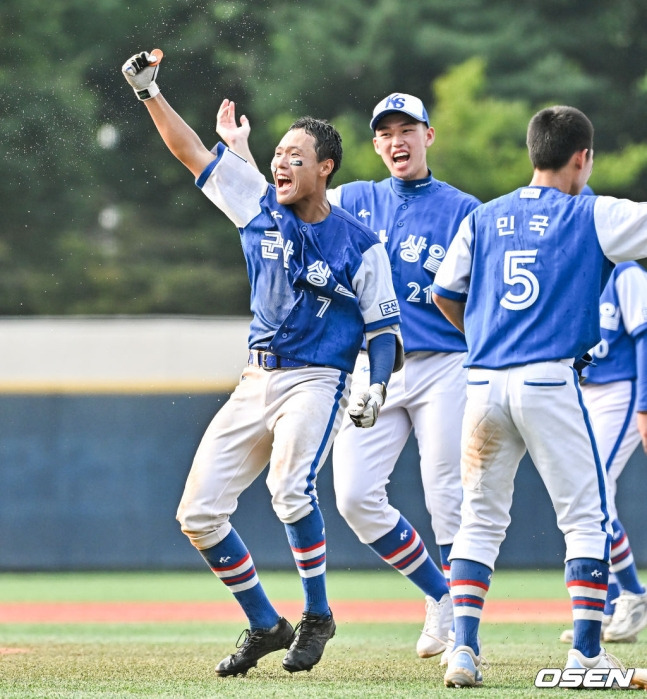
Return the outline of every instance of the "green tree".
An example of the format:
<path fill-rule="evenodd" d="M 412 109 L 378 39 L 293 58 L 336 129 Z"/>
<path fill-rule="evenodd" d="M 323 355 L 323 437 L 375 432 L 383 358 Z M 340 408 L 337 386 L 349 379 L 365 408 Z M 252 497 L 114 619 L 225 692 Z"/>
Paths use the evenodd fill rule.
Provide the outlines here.
<path fill-rule="evenodd" d="M 566 103 L 583 108 L 596 125 L 596 160 L 591 184 L 596 191 L 647 200 L 645 165 L 647 142 L 647 4 L 633 0 L 549 0 L 531 4 L 510 0 L 333 0 L 321 4 L 307 0 L 177 0 L 124 3 L 120 0 L 4 0 L 0 6 L 0 201 L 3 217 L 0 232 L 0 314 L 71 313 L 248 313 L 249 290 L 236 228 L 190 183 L 190 175 L 166 150 L 149 119 L 120 74 L 120 66 L 133 52 L 158 46 L 166 52 L 158 80 L 166 96 L 208 144 L 216 141 L 215 116 L 222 97 L 233 99 L 252 122 L 252 148 L 265 175 L 277 139 L 296 116 L 308 113 L 332 120 L 344 138 L 344 161 L 336 182 L 384 177 L 384 166 L 373 150 L 368 122 L 372 106 L 387 93 L 399 91 L 420 95 L 429 106 L 438 137 L 429 155 L 435 175 L 487 199 L 528 180 L 530 171 L 523 141 L 528 116 L 546 104 Z"/>
<path fill-rule="evenodd" d="M 434 124 L 437 135 L 431 150 L 430 160 L 437 176 L 485 201 L 528 182 L 532 172 L 525 145 L 526 128 L 533 111 L 527 103 L 520 100 L 510 101 L 490 96 L 487 87 L 484 60 L 473 58 L 454 68 L 434 83 Z"/>

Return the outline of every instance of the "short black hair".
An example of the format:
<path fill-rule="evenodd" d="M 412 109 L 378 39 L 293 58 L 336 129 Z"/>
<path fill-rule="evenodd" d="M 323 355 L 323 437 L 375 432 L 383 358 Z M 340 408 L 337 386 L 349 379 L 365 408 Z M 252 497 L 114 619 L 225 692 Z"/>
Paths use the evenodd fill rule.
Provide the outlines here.
<path fill-rule="evenodd" d="M 594 131 L 592 123 L 584 113 L 574 107 L 564 106 L 554 106 L 542 110 L 533 116 L 529 123 L 526 142 L 531 163 L 535 169 L 557 171 L 567 164 L 574 153 L 588 149 L 590 158 L 593 147 L 593 139 Z"/>
<path fill-rule="evenodd" d="M 328 159 L 333 159 L 333 168 L 326 181 L 326 185 L 329 186 L 335 173 L 339 170 L 342 159 L 342 140 L 340 134 L 328 121 L 305 116 L 296 120 L 290 127 L 288 131 L 300 129 L 303 130 L 314 138 L 315 142 L 315 150 L 318 162 Z"/>

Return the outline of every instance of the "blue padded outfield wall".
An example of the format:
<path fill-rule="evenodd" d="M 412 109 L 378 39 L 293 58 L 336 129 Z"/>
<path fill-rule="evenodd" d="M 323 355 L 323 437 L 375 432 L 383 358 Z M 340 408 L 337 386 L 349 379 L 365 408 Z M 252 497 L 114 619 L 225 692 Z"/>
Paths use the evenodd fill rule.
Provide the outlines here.
<path fill-rule="evenodd" d="M 226 399 L 230 390 L 217 390 L 221 378 L 208 378 L 204 384 L 191 377 L 179 380 L 147 378 L 146 367 L 155 361 L 150 354 L 126 391 L 127 378 L 103 375 L 91 382 L 54 372 L 47 379 L 39 375 L 34 383 L 14 369 L 14 379 L 4 377 L 0 394 L 0 570 L 188 569 L 204 567 L 204 563 L 179 530 L 175 512 L 197 443 L 211 418 Z M 565 548 L 549 500 L 529 458 L 524 458 L 517 476 L 511 525 L 497 566 L 524 568 L 561 567 Z M 259 568 L 292 568 L 294 564 L 284 531 L 272 511 L 264 479 L 260 478 L 242 497 L 232 521 L 248 545 Z M 328 564 L 330 568 L 365 568 L 385 566 L 369 548 L 360 544 L 335 510 L 330 458 L 320 474 L 319 493 L 328 534 Z M 628 464 L 619 486 L 619 509 L 640 566 L 647 565 L 644 497 L 637 497 L 647 483 L 647 457 L 639 450 Z M 421 491 L 415 440 L 411 437 L 391 480 L 390 497 L 424 537 L 433 556 L 435 549 Z M 96 343 L 114 359 L 119 353 L 119 341 L 134 353 L 130 332 L 113 344 L 102 335 Z M 163 338 L 156 338 L 146 352 L 162 352 Z M 9 351 L 5 332 L 0 326 L 0 349 Z M 235 350 L 237 344 L 216 334 L 216 347 L 222 340 Z M 198 339 L 208 345 L 207 333 L 199 329 Z M 199 359 L 188 358 L 197 371 L 202 371 Z M 52 352 L 64 362 L 64 347 Z M 170 335 L 186 333 L 188 328 L 174 328 Z M 97 360 L 98 347 L 86 347 Z M 223 362 L 211 353 L 205 361 Z M 88 336 L 97 337 L 97 325 L 93 329 Z M 85 345 L 74 337 L 74 346 Z"/>

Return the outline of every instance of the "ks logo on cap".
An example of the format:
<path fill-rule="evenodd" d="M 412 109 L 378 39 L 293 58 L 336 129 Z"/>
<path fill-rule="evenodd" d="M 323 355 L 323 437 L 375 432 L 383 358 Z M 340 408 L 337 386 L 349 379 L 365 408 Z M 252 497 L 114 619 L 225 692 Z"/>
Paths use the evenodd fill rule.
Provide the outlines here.
<path fill-rule="evenodd" d="M 378 103 L 373 112 L 373 116 L 370 123 L 371 130 L 375 130 L 378 123 L 383 117 L 391 113 L 402 112 L 429 126 L 429 120 L 427 112 L 421 100 L 414 96 L 403 93 L 393 93 Z"/>

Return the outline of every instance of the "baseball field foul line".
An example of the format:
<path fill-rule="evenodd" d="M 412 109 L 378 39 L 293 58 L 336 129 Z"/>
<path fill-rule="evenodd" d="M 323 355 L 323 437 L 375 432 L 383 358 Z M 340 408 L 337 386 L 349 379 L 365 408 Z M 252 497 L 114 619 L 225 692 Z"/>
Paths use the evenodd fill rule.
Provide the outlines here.
<path fill-rule="evenodd" d="M 0 604 L 0 623 L 50 623 L 54 624 L 75 623 L 153 623 L 176 622 L 246 622 L 245 618 L 238 604 L 234 601 L 220 602 L 67 602 L 45 603 L 32 602 Z M 483 618 L 486 623 L 566 623 L 572 619 L 570 600 L 525 600 L 493 600 L 486 603 Z M 420 623 L 424 616 L 424 601 L 405 600 L 347 601 L 332 601 L 331 606 L 339 622 Z M 302 601 L 284 601 L 277 605 L 284 616 L 297 618 L 302 612 Z"/>

